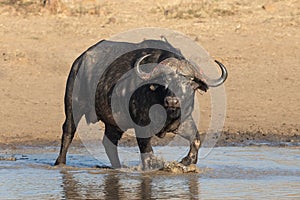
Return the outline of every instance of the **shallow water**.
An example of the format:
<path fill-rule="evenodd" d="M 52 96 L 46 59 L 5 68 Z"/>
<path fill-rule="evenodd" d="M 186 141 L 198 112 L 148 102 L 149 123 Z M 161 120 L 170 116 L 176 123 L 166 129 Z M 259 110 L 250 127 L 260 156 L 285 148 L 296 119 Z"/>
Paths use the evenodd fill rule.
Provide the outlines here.
<path fill-rule="evenodd" d="M 50 147 L 41 149 L 25 147 L 17 150 L 0 150 L 0 156 L 6 157 L 11 156 L 15 157 L 17 161 L 0 161 L 0 199 L 261 199 L 300 199 L 300 147 L 291 148 L 265 147 L 222 147 L 216 148 L 205 158 L 198 161 L 198 166 L 203 172 L 198 174 L 175 174 L 158 171 L 143 172 L 138 170 L 134 170 L 139 163 L 137 148 L 125 148 L 121 152 L 121 158 L 130 169 L 116 170 L 95 168 L 94 166 L 99 165 L 103 166 L 108 164 L 105 154 L 98 156 L 98 161 L 84 149 L 71 149 L 68 159 L 68 167 L 52 167 L 59 149 Z M 184 155 L 187 150 L 180 147 L 169 147 L 163 149 L 167 154 L 168 160 L 179 159 L 177 155 Z M 161 148 L 156 148 L 157 153 Z"/>

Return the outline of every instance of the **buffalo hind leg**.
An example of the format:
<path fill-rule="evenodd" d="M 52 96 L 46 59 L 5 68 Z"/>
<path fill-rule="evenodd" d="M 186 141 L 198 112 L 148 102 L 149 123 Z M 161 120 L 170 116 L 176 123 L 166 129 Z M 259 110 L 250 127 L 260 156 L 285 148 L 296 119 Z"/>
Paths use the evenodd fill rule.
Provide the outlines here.
<path fill-rule="evenodd" d="M 103 144 L 107 155 L 113 168 L 121 168 L 120 159 L 119 161 L 118 151 L 117 149 L 118 143 L 122 136 L 123 132 L 115 127 L 105 124 L 105 132 L 103 140 Z"/>
<path fill-rule="evenodd" d="M 74 138 L 75 130 L 76 132 L 76 127 L 74 122 L 73 117 L 67 117 L 62 127 L 63 131 L 63 133 L 61 141 L 61 147 L 59 155 L 55 163 L 55 165 L 67 164 L 66 163 L 66 155 L 69 147 L 71 143 L 73 138 Z"/>

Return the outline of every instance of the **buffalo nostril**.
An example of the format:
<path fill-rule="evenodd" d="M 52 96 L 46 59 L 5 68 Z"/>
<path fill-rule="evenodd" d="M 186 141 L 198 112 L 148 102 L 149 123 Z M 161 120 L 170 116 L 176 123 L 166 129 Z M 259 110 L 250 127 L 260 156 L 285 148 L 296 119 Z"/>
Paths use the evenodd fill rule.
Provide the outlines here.
<path fill-rule="evenodd" d="M 173 99 L 174 106 L 175 104 L 176 106 L 179 102 L 179 100 L 177 99 Z"/>
<path fill-rule="evenodd" d="M 179 107 L 179 103 L 180 105 L 179 100 L 179 99 L 175 97 L 166 97 L 164 101 L 165 106 L 172 107 Z"/>

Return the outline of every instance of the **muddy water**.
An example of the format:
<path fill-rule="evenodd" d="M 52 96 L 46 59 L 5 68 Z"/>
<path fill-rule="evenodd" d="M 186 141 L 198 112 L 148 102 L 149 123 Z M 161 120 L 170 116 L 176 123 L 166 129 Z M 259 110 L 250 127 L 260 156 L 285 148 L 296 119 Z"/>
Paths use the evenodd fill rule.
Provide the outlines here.
<path fill-rule="evenodd" d="M 159 171 L 143 172 L 138 170 L 139 159 L 136 148 L 128 148 L 123 151 L 121 157 L 129 167 L 120 171 L 100 168 L 95 168 L 96 164 L 102 166 L 108 165 L 106 155 L 98 156 L 98 161 L 84 149 L 71 149 L 68 159 L 68 167 L 52 167 L 59 149 L 50 147 L 41 149 L 25 147 L 20 149 L 0 151 L 0 157 L 15 157 L 17 161 L 0 161 L 0 199 L 262 199 L 300 199 L 300 147 L 283 148 L 275 147 L 225 147 L 215 148 L 206 158 L 199 160 L 198 165 L 202 172 L 198 174 L 173 174 Z M 185 150 L 179 147 L 168 147 L 166 150 L 168 159 L 177 159 Z"/>

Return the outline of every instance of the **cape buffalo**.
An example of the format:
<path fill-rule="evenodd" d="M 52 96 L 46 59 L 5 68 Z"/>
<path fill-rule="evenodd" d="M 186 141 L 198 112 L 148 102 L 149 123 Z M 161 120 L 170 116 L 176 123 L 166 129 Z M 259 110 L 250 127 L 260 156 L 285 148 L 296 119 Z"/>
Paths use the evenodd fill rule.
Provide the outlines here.
<path fill-rule="evenodd" d="M 204 75 L 201 70 L 197 69 L 194 64 L 185 59 L 180 50 L 172 46 L 168 41 L 154 40 L 145 40 L 140 43 L 132 43 L 109 41 L 103 40 L 91 47 L 78 57 L 73 64 L 67 81 L 64 101 L 65 105 L 65 121 L 62 127 L 63 130 L 60 153 L 54 165 L 65 164 L 67 151 L 72 140 L 78 124 L 84 114 L 88 123 L 95 123 L 101 120 L 105 125 L 103 143 L 105 150 L 113 168 L 121 168 L 117 148 L 118 142 L 127 129 L 134 127 L 144 169 L 151 168 L 150 162 L 154 157 L 150 140 L 153 135 L 163 137 L 167 131 L 179 134 L 190 142 L 190 149 L 187 156 L 181 160 L 182 165 L 196 164 L 200 145 L 200 137 L 191 114 L 193 110 L 195 90 L 205 91 L 210 87 L 216 87 L 222 84 L 227 78 L 227 70 L 220 62 L 216 61 L 222 72 L 221 77 L 215 80 L 211 80 Z M 155 105 L 159 105 L 160 109 L 153 112 Z"/>

